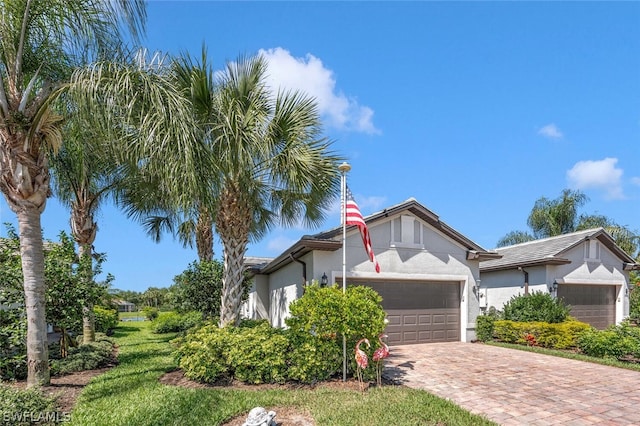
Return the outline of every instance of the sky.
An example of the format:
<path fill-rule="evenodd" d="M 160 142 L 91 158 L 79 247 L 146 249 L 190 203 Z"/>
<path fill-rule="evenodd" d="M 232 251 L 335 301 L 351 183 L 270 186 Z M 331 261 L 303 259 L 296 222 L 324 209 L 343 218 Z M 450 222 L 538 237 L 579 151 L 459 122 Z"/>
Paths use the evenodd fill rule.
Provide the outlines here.
<path fill-rule="evenodd" d="M 363 214 L 368 215 L 413 197 L 455 229 L 488 250 L 495 247 L 497 241 L 511 230 L 528 230 L 525 219 L 539 197 L 556 198 L 566 188 L 583 191 L 590 200 L 579 212 L 602 215 L 640 232 L 640 2 L 393 2 L 149 1 L 145 48 L 173 55 L 188 52 L 198 58 L 204 42 L 210 59 L 218 70 L 241 55 L 263 54 L 269 62 L 269 84 L 274 88 L 298 89 L 316 98 L 323 119 L 325 134 L 334 141 L 332 147 L 353 166 L 346 179 Z M 197 257 L 194 249 L 186 249 L 168 234 L 156 245 L 139 226 L 109 204 L 98 212 L 99 230 L 94 249 L 107 255 L 103 270 L 115 275 L 114 288 L 142 291 L 151 286 L 165 287 Z M 303 236 L 339 226 L 339 200 L 319 228 L 278 228 L 248 247 L 248 256 L 276 257 Z M 51 198 L 42 219 L 45 238 L 56 240 L 58 232 L 69 229 L 69 211 Z M 15 216 L 3 201 L 0 205 L 0 221 L 16 224 Z M 221 258 L 222 248 L 216 239 L 215 258 Z"/>

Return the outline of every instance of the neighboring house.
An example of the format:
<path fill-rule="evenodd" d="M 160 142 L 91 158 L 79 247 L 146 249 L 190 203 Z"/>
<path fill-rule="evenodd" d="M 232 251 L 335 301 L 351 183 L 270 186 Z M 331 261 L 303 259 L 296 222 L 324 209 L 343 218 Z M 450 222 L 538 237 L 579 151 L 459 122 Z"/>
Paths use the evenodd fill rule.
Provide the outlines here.
<path fill-rule="evenodd" d="M 600 329 L 619 322 L 629 314 L 629 271 L 636 269 L 640 266 L 634 260 L 615 244 L 614 240 L 601 227 L 495 249 L 502 257 L 498 259 L 488 260 L 480 264 L 480 308 L 484 309 L 492 306 L 500 310 L 509 299 L 516 295 L 536 291 L 549 292 L 571 306 L 571 315 Z"/>
<path fill-rule="evenodd" d="M 116 305 L 118 313 L 119 312 L 135 312 L 136 308 L 135 304 L 130 302 L 119 299 L 114 299 L 112 303 Z"/>
<path fill-rule="evenodd" d="M 348 284 L 370 286 L 380 293 L 389 322 L 387 332 L 390 344 L 403 344 L 454 341 L 470 341 L 475 339 L 475 319 L 479 312 L 478 299 L 475 293 L 480 261 L 499 258 L 497 253 L 487 251 L 440 220 L 438 216 L 412 198 L 402 203 L 365 217 L 375 254 L 382 271 L 377 274 L 365 251 L 359 231 L 354 225 L 347 228 L 346 245 L 346 275 Z M 289 311 L 289 304 L 302 295 L 305 283 L 315 280 L 320 282 L 325 275 L 329 283 L 342 283 L 342 226 L 326 232 L 304 236 L 275 259 L 252 259 L 253 287 L 244 309 L 245 316 L 256 319 L 265 318 L 274 326 L 284 327 Z"/>

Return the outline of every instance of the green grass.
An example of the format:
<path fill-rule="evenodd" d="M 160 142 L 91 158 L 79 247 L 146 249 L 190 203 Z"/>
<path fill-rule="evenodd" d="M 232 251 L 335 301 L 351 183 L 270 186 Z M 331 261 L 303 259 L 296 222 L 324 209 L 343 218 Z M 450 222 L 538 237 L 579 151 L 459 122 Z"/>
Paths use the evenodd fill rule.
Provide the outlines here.
<path fill-rule="evenodd" d="M 564 350 L 552 349 L 533 346 L 527 346 L 515 344 L 499 342 L 485 342 L 485 344 L 524 351 L 531 352 L 565 358 L 594 363 L 603 365 L 610 366 L 636 371 L 640 371 L 640 364 L 625 362 L 610 358 L 599 358 L 573 352 Z"/>
<path fill-rule="evenodd" d="M 270 409 L 281 406 L 294 407 L 311 415 L 318 425 L 357 425 L 374 424 L 397 425 L 495 425 L 490 421 L 467 412 L 454 404 L 425 392 L 404 387 L 388 387 L 372 389 L 363 394 L 358 391 L 326 389 L 274 390 L 189 389 L 160 384 L 158 380 L 165 372 L 177 368 L 172 356 L 173 347 L 169 342 L 175 334 L 153 335 L 150 322 L 123 323 L 117 328 L 114 336 L 119 346 L 120 365 L 96 378 L 84 389 L 72 414 L 71 425 L 218 425 L 235 416 L 248 412 L 252 407 L 261 406 Z"/>
<path fill-rule="evenodd" d="M 145 314 L 141 311 L 136 311 L 138 312 L 119 312 L 119 319 L 121 320 L 124 318 L 130 318 L 141 317 L 146 318 Z"/>

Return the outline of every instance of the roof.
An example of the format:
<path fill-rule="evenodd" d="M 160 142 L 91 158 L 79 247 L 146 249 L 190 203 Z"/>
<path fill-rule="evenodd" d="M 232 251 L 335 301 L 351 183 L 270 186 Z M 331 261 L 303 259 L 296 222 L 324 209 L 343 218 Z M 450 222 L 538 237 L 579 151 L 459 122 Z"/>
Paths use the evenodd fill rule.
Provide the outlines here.
<path fill-rule="evenodd" d="M 587 240 L 597 239 L 622 260 L 626 269 L 634 269 L 638 266 L 631 257 L 618 247 L 612 237 L 602 228 L 594 228 L 567 234 L 551 237 L 495 249 L 495 251 L 502 255 L 502 258 L 484 261 L 480 262 L 480 272 L 509 269 L 526 266 L 567 264 L 572 262 L 564 256 L 566 252 Z"/>
<path fill-rule="evenodd" d="M 363 218 L 368 226 L 386 218 L 404 211 L 408 211 L 424 221 L 468 250 L 467 258 L 476 260 L 491 259 L 501 256 L 495 252 L 488 251 L 449 226 L 440 220 L 438 216 L 418 202 L 414 197 L 403 202 L 367 216 Z M 254 271 L 265 274 L 274 271 L 307 253 L 314 250 L 335 251 L 342 247 L 342 225 L 313 235 L 306 235 L 279 256 L 267 264 Z M 347 231 L 356 228 L 355 226 L 348 226 Z"/>

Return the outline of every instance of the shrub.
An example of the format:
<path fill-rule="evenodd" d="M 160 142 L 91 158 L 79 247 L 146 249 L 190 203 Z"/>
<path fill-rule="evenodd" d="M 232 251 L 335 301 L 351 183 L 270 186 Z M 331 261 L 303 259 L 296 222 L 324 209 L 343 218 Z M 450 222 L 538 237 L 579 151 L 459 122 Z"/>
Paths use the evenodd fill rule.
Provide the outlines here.
<path fill-rule="evenodd" d="M 629 313 L 629 317 L 635 321 L 640 321 L 640 284 L 636 283 L 637 284 L 630 284 L 631 290 L 630 289 L 629 300 L 630 308 Z"/>
<path fill-rule="evenodd" d="M 201 313 L 197 312 L 192 312 L 181 314 L 174 312 L 164 312 L 159 314 L 159 315 L 155 321 L 153 332 L 160 334 L 164 333 L 185 331 L 201 323 L 202 319 Z"/>
<path fill-rule="evenodd" d="M 144 314 L 149 321 L 153 321 L 158 318 L 159 312 L 160 311 L 156 308 L 145 306 L 142 310 Z"/>
<path fill-rule="evenodd" d="M 118 312 L 114 309 L 105 308 L 100 306 L 94 306 L 93 310 L 95 315 L 95 331 L 97 332 L 106 333 L 115 328 L 118 324 L 119 319 Z"/>
<path fill-rule="evenodd" d="M 50 363 L 51 375 L 61 375 L 79 371 L 91 370 L 104 367 L 114 362 L 114 358 L 113 354 L 114 348 L 114 344 L 112 340 L 105 336 L 97 336 L 95 342 L 81 345 L 75 348 L 69 348 L 69 352 L 66 358 L 53 358 Z M 52 350 L 52 354 L 57 353 Z"/>
<path fill-rule="evenodd" d="M 210 324 L 202 327 L 188 334 L 184 339 L 182 344 L 174 355 L 180 367 L 184 372 L 185 376 L 193 380 L 208 383 L 214 383 L 220 380 L 227 380 L 232 378 L 232 372 L 227 359 L 227 353 L 230 343 L 238 329 L 231 327 L 220 328 L 216 325 Z"/>
<path fill-rule="evenodd" d="M 605 358 L 620 358 L 627 354 L 633 353 L 638 344 L 629 336 L 621 336 L 615 329 L 601 330 L 597 330 L 592 328 L 583 333 L 578 340 L 578 348 L 585 354 L 591 356 Z"/>
<path fill-rule="evenodd" d="M 226 355 L 235 378 L 240 381 L 254 384 L 269 383 L 281 383 L 287 380 L 287 364 L 286 360 L 288 353 L 289 342 L 283 330 L 272 327 L 265 323 L 252 327 L 238 329 L 231 340 Z"/>
<path fill-rule="evenodd" d="M 311 383 L 328 379 L 340 371 L 342 363 L 342 344 L 334 338 L 317 336 L 310 333 L 300 332 L 294 332 L 288 329 L 286 332 L 289 340 L 288 363 L 289 363 L 288 376 L 290 380 L 298 381 L 304 383 Z"/>
<path fill-rule="evenodd" d="M 494 322 L 494 335 L 498 340 L 509 343 L 523 344 L 540 346 L 549 348 L 562 349 L 575 348 L 578 344 L 578 338 L 584 331 L 591 328 L 588 324 L 573 320 L 562 323 L 556 324 L 541 322 L 517 322 L 509 320 L 498 320 Z"/>
<path fill-rule="evenodd" d="M 569 315 L 570 308 L 563 303 L 560 299 L 554 298 L 549 294 L 545 292 L 534 292 L 530 294 L 514 296 L 504 305 L 502 317 L 506 320 L 521 322 L 531 322 L 535 321 L 539 322 L 556 323 L 560 323 L 566 321 Z"/>
<path fill-rule="evenodd" d="M 27 326 L 26 317 L 23 309 L 0 309 L 0 379 L 11 380 L 18 380 L 26 378 L 27 374 L 26 351 L 26 338 Z"/>
<path fill-rule="evenodd" d="M 498 311 L 492 306 L 485 314 L 479 315 L 476 319 L 476 335 L 477 339 L 484 342 L 492 340 L 493 336 L 494 328 L 494 324 L 496 320 L 500 319 L 501 315 L 499 311 Z"/>
<path fill-rule="evenodd" d="M 0 382 L 0 413 L 0 419 L 5 419 L 3 424 L 20 425 L 29 425 L 39 423 L 39 420 L 44 420 L 56 418 L 59 419 L 62 417 L 56 415 L 55 409 L 54 398 L 45 396 L 39 389 L 18 389 L 5 385 Z M 39 415 L 43 419 L 38 419 Z"/>

